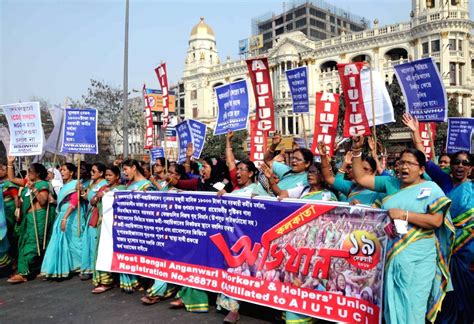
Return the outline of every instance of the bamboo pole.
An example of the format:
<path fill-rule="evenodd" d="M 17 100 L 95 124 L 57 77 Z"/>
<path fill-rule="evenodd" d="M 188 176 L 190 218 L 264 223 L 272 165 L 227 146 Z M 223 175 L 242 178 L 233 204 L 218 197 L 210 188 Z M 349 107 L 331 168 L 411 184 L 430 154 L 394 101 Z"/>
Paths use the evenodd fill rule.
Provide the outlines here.
<path fill-rule="evenodd" d="M 64 114 L 62 119 L 61 117 L 61 122 L 60 129 L 57 140 L 56 139 L 55 152 L 53 158 L 53 168 L 55 167 L 57 158 L 57 153 L 58 149 L 59 141 L 61 137 L 61 131 L 63 127 L 64 119 Z M 66 109 L 68 101 L 68 97 L 66 97 L 64 105 L 64 109 Z"/>
<path fill-rule="evenodd" d="M 79 185 L 80 183 L 80 174 L 81 176 L 80 167 L 81 167 L 80 154 L 77 154 L 77 180 L 78 188 L 80 189 L 77 189 L 78 201 L 77 210 L 78 230 L 78 235 L 80 238 L 81 232 L 81 219 L 80 221 L 81 213 L 81 206 L 80 202 L 81 196 L 81 190 Z"/>
<path fill-rule="evenodd" d="M 375 145 L 374 146 L 374 158 L 377 158 L 377 143 L 376 124 L 375 108 L 374 95 L 373 76 L 372 68 L 369 64 L 370 74 L 370 81 L 371 101 L 372 117 L 373 127 L 372 134 L 373 136 Z"/>
<path fill-rule="evenodd" d="M 432 161 L 436 162 L 435 159 L 436 159 L 436 155 L 435 150 L 433 136 L 431 128 L 431 123 L 428 122 L 426 125 L 427 126 L 427 130 L 430 142 L 430 146 L 432 151 Z"/>
<path fill-rule="evenodd" d="M 304 139 L 305 145 L 307 149 L 310 149 L 308 145 L 307 131 L 306 127 L 305 122 L 304 114 L 300 114 L 302 120 L 303 132 Z"/>

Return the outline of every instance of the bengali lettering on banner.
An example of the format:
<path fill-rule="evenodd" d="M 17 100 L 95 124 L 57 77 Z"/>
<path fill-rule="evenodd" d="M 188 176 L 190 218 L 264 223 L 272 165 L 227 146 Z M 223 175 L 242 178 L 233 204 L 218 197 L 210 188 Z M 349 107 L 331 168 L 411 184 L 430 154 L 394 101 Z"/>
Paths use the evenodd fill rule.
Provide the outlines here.
<path fill-rule="evenodd" d="M 176 130 L 178 139 L 178 163 L 183 163 L 186 159 L 186 150 L 189 143 L 192 143 L 194 151 L 193 156 L 194 158 L 199 159 L 204 146 L 207 126 L 205 124 L 195 120 L 190 119 L 182 122 L 176 126 Z"/>
<path fill-rule="evenodd" d="M 153 147 L 154 137 L 154 132 L 153 119 L 151 107 L 149 100 L 149 98 L 147 92 L 146 86 L 144 83 L 143 90 L 143 94 L 145 106 L 145 140 L 144 147 L 145 149 L 149 149 Z"/>
<path fill-rule="evenodd" d="M 308 85 L 308 77 L 307 68 L 308 67 L 305 66 L 285 71 L 288 82 L 292 98 L 293 104 L 293 113 L 309 113 L 309 108 Z"/>
<path fill-rule="evenodd" d="M 354 63 L 340 64 L 337 65 L 345 100 L 345 111 L 343 136 L 346 137 L 371 135 L 371 132 L 365 111 L 364 101 L 362 96 L 361 77 L 360 73 L 364 65 L 363 61 Z"/>
<path fill-rule="evenodd" d="M 193 156 L 195 159 L 199 159 L 201 155 L 202 151 L 204 147 L 206 135 L 207 125 L 201 122 L 191 119 L 188 120 L 188 121 L 192 136 L 193 142 L 194 152 Z"/>
<path fill-rule="evenodd" d="M 327 151 L 330 156 L 333 156 L 337 132 L 338 115 L 339 107 L 339 94 L 327 92 L 316 92 L 316 106 L 314 130 L 313 138 L 313 142 L 311 150 L 314 154 L 318 155 L 320 154 L 317 147 L 318 142 L 322 141 L 325 145 Z"/>
<path fill-rule="evenodd" d="M 214 131 L 214 135 L 218 135 L 225 134 L 229 131 L 236 131 L 244 129 L 247 129 L 249 110 L 249 105 L 247 85 L 246 80 L 241 80 L 236 82 L 218 87 L 215 88 L 216 95 L 218 106 L 218 114 L 216 126 Z"/>
<path fill-rule="evenodd" d="M 432 122 L 433 123 L 428 123 L 420 122 L 419 125 L 419 133 L 422 140 L 422 142 L 427 158 L 432 159 L 434 158 L 434 151 L 433 153 L 432 147 L 434 147 L 434 143 L 432 145 L 432 140 L 433 142 L 435 141 L 436 137 L 436 123 Z M 431 132 L 431 140 L 430 137 L 430 133 L 428 132 Z"/>
<path fill-rule="evenodd" d="M 41 115 L 39 102 L 26 102 L 22 103 L 9 104 L 0 106 L 7 120 L 10 132 L 10 137 L 9 148 L 5 147 L 9 150 L 8 154 L 14 156 L 23 156 L 42 155 L 44 137 L 41 119 Z"/>
<path fill-rule="evenodd" d="M 447 118 L 448 103 L 445 89 L 442 80 L 435 63 L 431 57 L 422 59 L 394 66 L 395 73 L 403 92 L 405 100 L 407 111 L 421 122 L 446 122 Z"/>
<path fill-rule="evenodd" d="M 250 120 L 250 151 L 249 158 L 258 168 L 264 161 L 264 155 L 267 149 L 267 132 L 258 129 L 257 122 L 255 118 Z"/>
<path fill-rule="evenodd" d="M 63 137 L 62 141 L 61 152 L 66 153 L 91 154 L 98 154 L 97 131 L 97 109 L 67 108 L 65 112 L 65 119 L 63 127 Z"/>
<path fill-rule="evenodd" d="M 274 106 L 271 82 L 267 58 L 257 58 L 253 59 L 250 59 L 246 61 L 253 88 L 256 104 L 256 117 L 258 129 L 265 132 L 271 131 L 275 131 L 274 118 Z"/>
<path fill-rule="evenodd" d="M 176 129 L 178 140 L 178 163 L 183 163 L 186 159 L 186 152 L 188 144 L 193 142 L 191 130 L 187 121 L 184 121 L 176 125 Z"/>
<path fill-rule="evenodd" d="M 162 90 L 163 110 L 162 116 L 161 121 L 162 119 L 162 128 L 166 129 L 168 125 L 169 119 L 169 100 L 168 83 L 166 69 L 166 63 L 161 63 L 155 70 Z"/>
<path fill-rule="evenodd" d="M 455 153 L 462 150 L 467 151 L 473 153 L 472 143 L 472 139 L 474 132 L 474 118 L 457 118 L 448 118 L 448 123 L 447 148 L 447 153 L 450 154 Z"/>
<path fill-rule="evenodd" d="M 381 314 L 384 260 L 386 242 L 387 238 L 383 228 L 387 220 L 387 212 L 382 210 L 306 200 L 280 201 L 274 198 L 263 199 L 201 193 L 130 192 L 125 191 L 107 195 L 104 199 L 104 213 L 96 268 L 100 270 L 140 275 L 186 286 L 222 293 L 230 297 L 249 302 L 329 320 L 353 323 L 379 323 Z"/>

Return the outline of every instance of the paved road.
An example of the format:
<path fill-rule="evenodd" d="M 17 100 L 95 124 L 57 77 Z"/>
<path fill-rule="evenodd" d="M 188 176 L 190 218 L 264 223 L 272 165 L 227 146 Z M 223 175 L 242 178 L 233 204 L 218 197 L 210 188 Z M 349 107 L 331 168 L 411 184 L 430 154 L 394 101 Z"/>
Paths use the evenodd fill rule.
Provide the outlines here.
<path fill-rule="evenodd" d="M 77 277 L 61 282 L 54 282 L 35 280 L 17 285 L 8 284 L 5 278 L 0 278 L 0 323 L 112 323 L 116 324 L 139 323 L 222 323 L 224 315 L 216 312 L 215 307 L 211 307 L 210 312 L 205 314 L 195 314 L 187 312 L 183 309 L 175 310 L 168 309 L 168 301 L 149 306 L 142 305 L 139 300 L 142 295 L 141 291 L 130 295 L 121 292 L 117 287 L 103 294 L 95 295 L 91 294 L 92 285 L 90 281 L 84 282 Z M 243 304 L 241 310 L 241 323 L 267 323 L 277 315 L 276 311 L 255 305 Z M 211 299 L 216 297 L 211 295 Z"/>

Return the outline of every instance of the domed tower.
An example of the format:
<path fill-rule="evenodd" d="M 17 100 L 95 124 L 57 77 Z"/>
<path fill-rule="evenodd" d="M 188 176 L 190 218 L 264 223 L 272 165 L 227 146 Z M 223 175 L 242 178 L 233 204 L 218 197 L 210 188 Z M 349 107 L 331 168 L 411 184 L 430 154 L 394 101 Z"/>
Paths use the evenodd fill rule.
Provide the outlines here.
<path fill-rule="evenodd" d="M 474 88 L 472 81 L 473 77 L 471 68 L 472 64 L 471 57 L 472 46 L 470 41 L 472 29 L 474 25 L 469 16 L 469 0 L 412 0 L 411 25 L 412 43 L 413 47 L 412 58 L 416 59 L 428 57 L 432 57 L 437 64 L 448 94 L 448 98 L 456 101 L 458 110 L 463 116 L 470 116 L 472 95 Z"/>
<path fill-rule="evenodd" d="M 202 16 L 199 23 L 194 26 L 191 32 L 187 54 L 186 58 L 184 71 L 186 76 L 188 71 L 198 68 L 209 68 L 220 63 L 219 61 L 214 32 L 210 26 L 206 24 Z M 202 72 L 201 70 L 196 72 Z"/>

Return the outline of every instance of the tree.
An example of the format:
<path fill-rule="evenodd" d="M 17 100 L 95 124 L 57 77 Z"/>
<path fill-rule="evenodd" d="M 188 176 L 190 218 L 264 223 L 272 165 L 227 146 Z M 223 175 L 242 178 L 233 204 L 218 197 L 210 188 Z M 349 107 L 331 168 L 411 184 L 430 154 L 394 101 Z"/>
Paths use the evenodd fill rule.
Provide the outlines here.
<path fill-rule="evenodd" d="M 208 128 L 206 132 L 206 140 L 201 156 L 204 157 L 218 157 L 225 158 L 226 139 L 226 135 L 220 135 L 214 136 L 212 129 Z M 243 144 L 246 140 L 248 138 L 248 134 L 247 130 L 243 130 L 234 132 L 234 136 L 232 142 L 232 146 L 234 155 L 237 160 L 248 160 L 248 154 L 243 151 Z"/>

